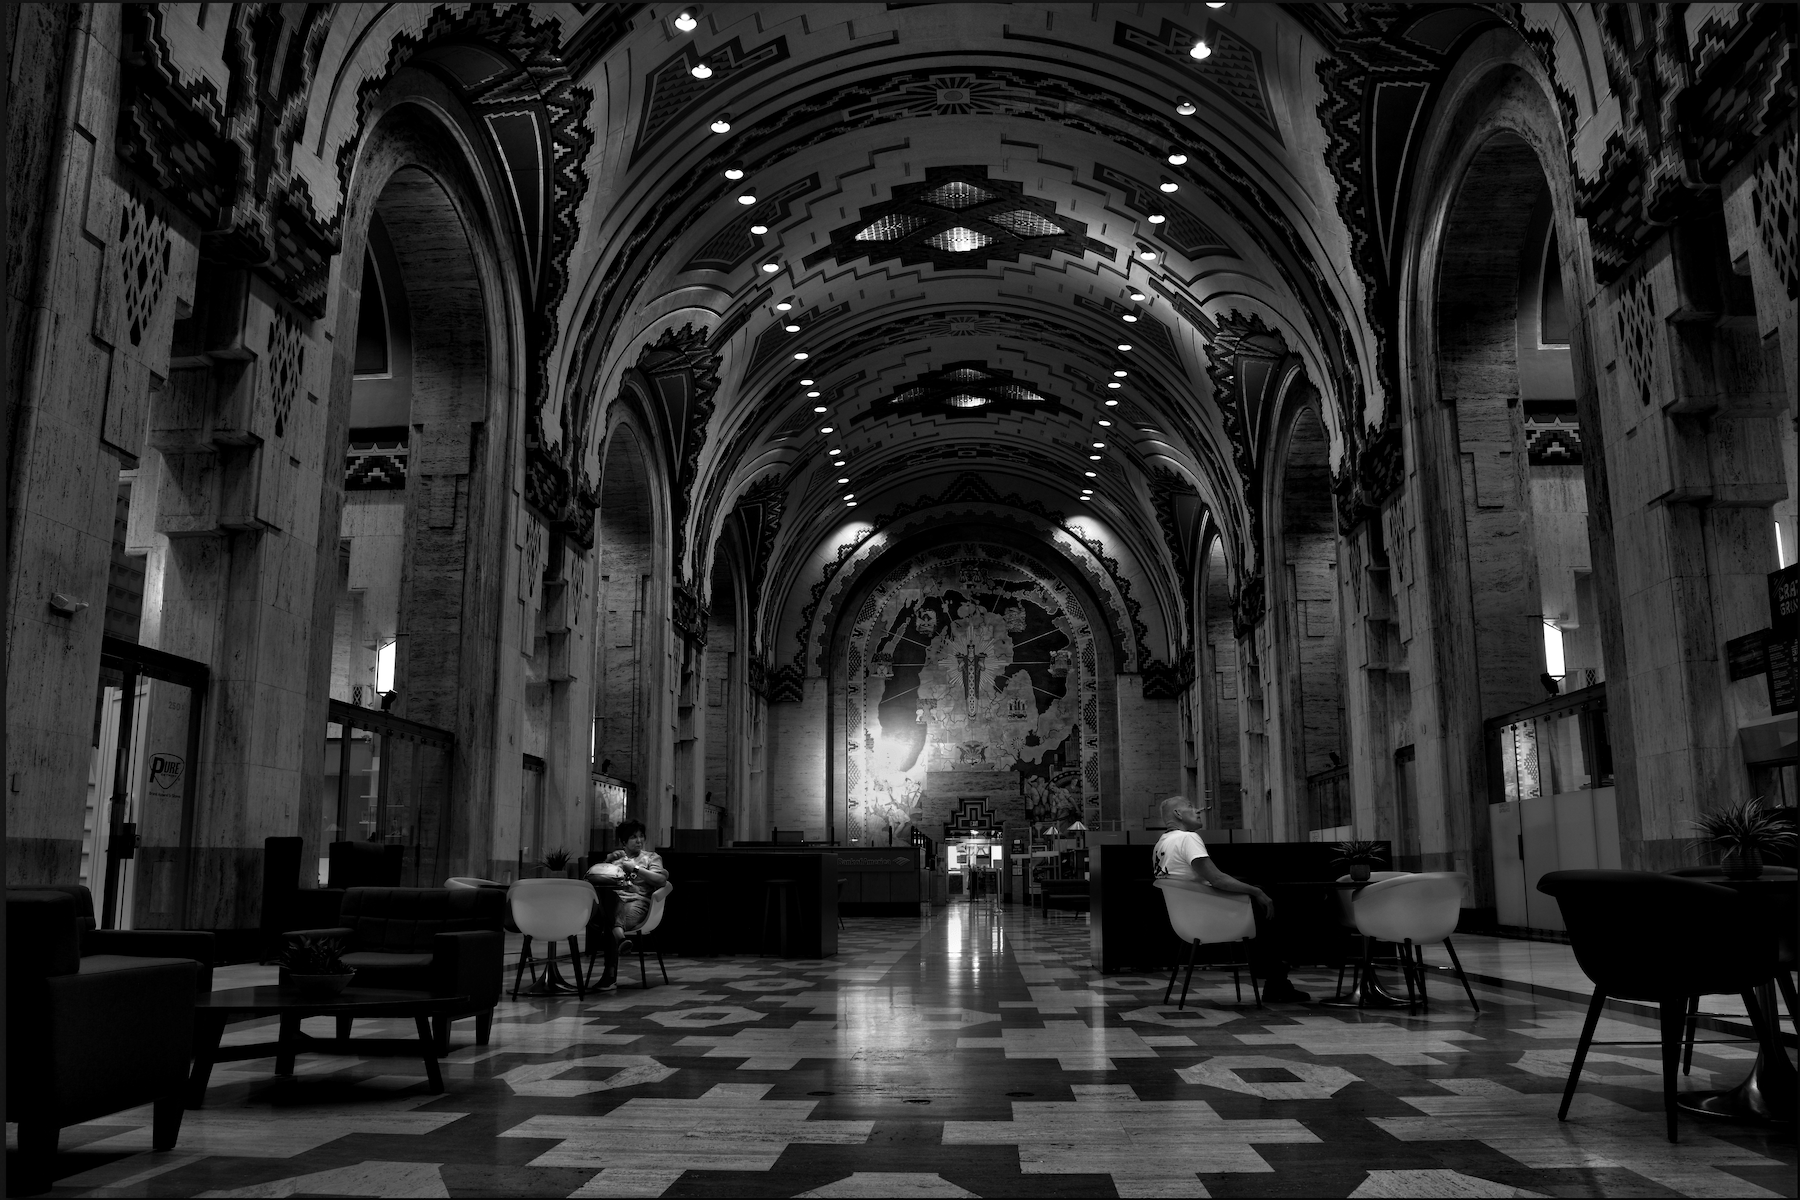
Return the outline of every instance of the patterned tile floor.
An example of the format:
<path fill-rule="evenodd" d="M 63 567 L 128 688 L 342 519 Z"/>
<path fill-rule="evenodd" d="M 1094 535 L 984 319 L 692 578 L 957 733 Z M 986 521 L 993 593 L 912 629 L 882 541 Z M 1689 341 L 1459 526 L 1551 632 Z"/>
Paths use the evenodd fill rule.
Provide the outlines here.
<path fill-rule="evenodd" d="M 852 920 L 832 960 L 684 959 L 669 962 L 673 984 L 585 999 L 501 1003 L 490 1047 L 473 1047 L 470 1021 L 457 1023 L 442 1096 L 425 1091 L 422 1065 L 403 1058 L 303 1057 L 292 1080 L 273 1080 L 271 1060 L 219 1067 L 204 1110 L 188 1114 L 176 1151 L 151 1152 L 148 1108 L 64 1130 L 55 1196 L 1169 1196 L 1796 1196 L 1793 1134 L 1683 1117 L 1679 1146 L 1664 1141 L 1654 1047 L 1607 1047 L 1595 1053 L 1568 1124 L 1554 1116 L 1579 1024 L 1578 1005 L 1478 985 L 1479 1016 L 1445 978 L 1428 1016 L 1235 1003 L 1228 974 L 1205 977 L 1185 1012 L 1162 1004 L 1159 978 L 1099 975 L 1089 968 L 1087 917 L 953 906 L 917 920 Z M 1747 1071 L 1752 1047 L 1702 1045 L 1686 1087 L 1729 1086 Z M 1602 1038 L 1654 1037 L 1645 1026 L 1609 1018 Z M 1322 999 L 1334 977 L 1302 971 L 1295 980 Z M 263 1041 L 270 1031 L 248 1023 L 230 1028 L 227 1041 Z M 370 1021 L 357 1034 L 411 1036 Z"/>

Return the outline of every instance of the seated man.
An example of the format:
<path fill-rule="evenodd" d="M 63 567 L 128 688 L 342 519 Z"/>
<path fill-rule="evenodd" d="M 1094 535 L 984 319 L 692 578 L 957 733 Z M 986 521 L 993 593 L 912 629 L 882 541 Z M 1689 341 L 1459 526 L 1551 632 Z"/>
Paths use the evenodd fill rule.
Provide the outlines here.
<path fill-rule="evenodd" d="M 1288 965 L 1273 952 L 1277 936 L 1272 899 L 1260 889 L 1224 873 L 1215 865 L 1198 831 L 1203 828 L 1203 816 L 1212 808 L 1211 801 L 1197 806 L 1178 794 L 1162 800 L 1161 811 L 1167 829 L 1154 846 L 1153 855 L 1156 876 L 1171 876 L 1203 883 L 1221 891 L 1251 896 L 1258 931 L 1250 950 L 1251 972 L 1264 980 L 1263 999 L 1267 1001 L 1305 1002 L 1311 995 L 1294 988 L 1288 978 Z"/>
<path fill-rule="evenodd" d="M 588 877 L 595 885 L 600 901 L 600 917 L 591 926 L 607 931 L 601 935 L 601 947 L 605 956 L 604 972 L 595 990 L 615 989 L 619 950 L 631 932 L 641 928 L 649 914 L 652 894 L 669 880 L 668 872 L 658 854 L 646 849 L 646 831 L 642 821 L 628 820 L 617 826 L 616 835 L 624 845 L 588 870 Z"/>

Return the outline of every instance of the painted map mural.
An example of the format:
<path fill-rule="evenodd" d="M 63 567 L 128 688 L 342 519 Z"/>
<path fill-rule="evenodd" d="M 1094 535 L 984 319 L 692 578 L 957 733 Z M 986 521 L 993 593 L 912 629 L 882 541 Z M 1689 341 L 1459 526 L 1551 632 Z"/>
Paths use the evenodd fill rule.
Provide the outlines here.
<path fill-rule="evenodd" d="M 1025 556 L 998 545 L 958 545 L 929 553 L 897 570 L 874 589 L 854 624 L 847 660 L 849 836 L 876 839 L 915 823 L 935 837 L 962 797 L 984 796 L 1011 836 L 1023 835 L 1023 826 L 1083 820 L 1092 826 L 1100 814 L 1096 667 L 1092 630 L 1071 589 Z"/>

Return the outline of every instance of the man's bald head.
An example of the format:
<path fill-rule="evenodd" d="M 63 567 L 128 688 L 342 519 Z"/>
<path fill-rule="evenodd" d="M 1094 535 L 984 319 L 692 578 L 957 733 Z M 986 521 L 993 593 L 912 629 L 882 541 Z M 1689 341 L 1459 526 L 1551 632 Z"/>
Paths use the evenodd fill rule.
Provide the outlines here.
<path fill-rule="evenodd" d="M 1192 811 L 1187 797 L 1178 794 L 1167 797 L 1161 801 L 1160 810 L 1164 827 L 1174 827 L 1188 824 L 1182 819 L 1186 811 Z"/>

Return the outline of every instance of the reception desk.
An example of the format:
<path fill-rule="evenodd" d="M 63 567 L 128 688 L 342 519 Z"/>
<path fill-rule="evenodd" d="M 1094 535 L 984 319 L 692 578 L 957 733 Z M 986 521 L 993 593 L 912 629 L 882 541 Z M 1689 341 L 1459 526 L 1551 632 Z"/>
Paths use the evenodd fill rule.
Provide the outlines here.
<path fill-rule="evenodd" d="M 888 916 L 917 917 L 922 899 L 920 850 L 910 845 L 886 847 L 837 847 L 838 877 L 845 881 L 839 897 L 839 911 L 848 916 Z"/>
<path fill-rule="evenodd" d="M 763 920 L 771 879 L 793 880 L 788 886 L 788 958 L 811 959 L 830 956 L 837 952 L 837 881 L 841 873 L 837 851 L 731 849 L 703 852 L 666 852 L 662 855 L 674 886 L 660 933 L 665 948 L 678 953 L 752 955 L 775 952 L 779 914 L 771 915 L 766 934 Z"/>
<path fill-rule="evenodd" d="M 1339 923 L 1336 892 L 1317 885 L 1344 873 L 1334 863 L 1338 855 L 1330 843 L 1220 843 L 1207 846 L 1219 870 L 1266 890 L 1275 903 L 1283 937 L 1282 954 L 1292 963 L 1339 963 L 1349 943 Z M 1101 972 L 1165 970 L 1187 958 L 1187 949 L 1171 931 L 1161 891 L 1155 887 L 1151 844 L 1099 845 L 1090 848 L 1091 962 Z"/>

